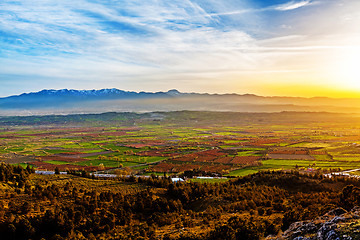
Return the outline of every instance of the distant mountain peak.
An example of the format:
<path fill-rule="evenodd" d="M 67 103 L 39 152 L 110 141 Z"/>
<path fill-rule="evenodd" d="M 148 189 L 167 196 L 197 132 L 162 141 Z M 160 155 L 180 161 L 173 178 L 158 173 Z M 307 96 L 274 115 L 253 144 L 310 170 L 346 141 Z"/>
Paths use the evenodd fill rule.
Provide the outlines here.
<path fill-rule="evenodd" d="M 175 89 L 172 89 L 166 92 L 168 95 L 177 96 L 175 95 L 180 95 L 181 93 L 179 91 Z"/>
<path fill-rule="evenodd" d="M 244 94 L 241 96 L 252 97 L 259 97 L 259 96 L 255 94 L 251 94 L 248 93 Z"/>

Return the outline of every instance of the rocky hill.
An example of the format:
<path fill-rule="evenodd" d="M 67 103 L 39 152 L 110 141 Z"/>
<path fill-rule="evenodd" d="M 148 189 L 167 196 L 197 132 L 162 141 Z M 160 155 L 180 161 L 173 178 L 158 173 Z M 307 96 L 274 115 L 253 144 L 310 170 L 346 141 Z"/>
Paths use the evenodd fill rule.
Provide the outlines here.
<path fill-rule="evenodd" d="M 270 240 L 283 240 L 287 239 L 298 240 L 353 240 L 360 239 L 360 207 L 354 207 L 352 210 L 348 211 L 342 208 L 337 208 L 314 220 L 306 221 L 301 221 L 293 223 L 280 237 L 276 237 L 270 236 L 265 239 Z"/>

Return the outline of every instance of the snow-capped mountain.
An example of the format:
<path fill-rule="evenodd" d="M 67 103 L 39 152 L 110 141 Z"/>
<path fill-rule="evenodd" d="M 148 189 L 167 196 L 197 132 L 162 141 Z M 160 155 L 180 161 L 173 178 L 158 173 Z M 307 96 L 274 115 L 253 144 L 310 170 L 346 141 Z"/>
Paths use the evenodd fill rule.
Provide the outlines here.
<path fill-rule="evenodd" d="M 154 92 L 156 93 L 148 92 L 139 92 L 139 93 L 131 91 L 125 91 L 114 88 L 109 89 L 93 90 L 76 90 L 72 89 L 50 90 L 42 90 L 38 92 L 24 93 L 20 95 L 7 97 L 8 98 L 14 98 L 35 97 L 50 96 L 67 97 L 71 96 L 72 97 L 113 97 L 117 98 L 136 97 L 147 95 L 145 96 L 167 96 L 180 95 L 181 93 L 176 90 L 171 90 L 167 92 Z M 7 98 L 2 98 L 5 99 Z"/>
<path fill-rule="evenodd" d="M 24 93 L 19 95 L 0 98 L 0 108 L 6 109 L 17 108 L 37 107 L 54 106 L 54 104 L 59 105 L 66 104 L 70 102 L 73 104 L 77 102 L 106 100 L 127 99 L 161 98 L 166 98 L 183 95 L 179 91 L 175 90 L 171 90 L 167 92 L 141 92 L 125 91 L 114 88 L 109 89 L 93 90 L 76 90 L 72 89 L 50 90 L 42 90 L 38 92 Z"/>

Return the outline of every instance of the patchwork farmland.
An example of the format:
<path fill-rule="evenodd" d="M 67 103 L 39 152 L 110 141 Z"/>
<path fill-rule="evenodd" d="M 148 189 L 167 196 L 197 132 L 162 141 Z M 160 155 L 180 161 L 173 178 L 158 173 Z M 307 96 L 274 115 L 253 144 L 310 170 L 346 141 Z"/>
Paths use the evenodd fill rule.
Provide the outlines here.
<path fill-rule="evenodd" d="M 123 174 L 160 174 L 179 175 L 185 171 L 196 170 L 219 175 L 238 176 L 263 170 L 276 169 L 299 169 L 305 171 L 315 170 L 330 171 L 358 168 L 360 161 L 360 122 L 358 116 L 320 113 L 279 113 L 265 114 L 190 112 L 156 113 L 162 116 L 161 120 L 151 119 L 151 114 L 112 113 L 96 115 L 85 115 L 79 120 L 71 115 L 67 116 L 56 116 L 57 122 L 51 120 L 51 116 L 15 117 L 5 117 L 0 119 L 0 161 L 7 163 L 33 166 L 40 170 L 60 170 L 111 171 Z M 33 118 L 37 118 L 37 125 L 32 125 Z M 314 115 L 318 121 L 313 123 Z"/>

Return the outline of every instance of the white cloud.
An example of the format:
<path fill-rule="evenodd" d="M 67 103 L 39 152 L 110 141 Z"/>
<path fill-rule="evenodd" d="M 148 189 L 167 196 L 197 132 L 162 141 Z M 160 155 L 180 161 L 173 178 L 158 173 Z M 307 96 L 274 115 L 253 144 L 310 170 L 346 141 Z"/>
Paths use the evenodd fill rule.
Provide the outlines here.
<path fill-rule="evenodd" d="M 311 54 L 335 49 L 337 45 L 319 34 L 317 38 L 298 28 L 297 16 L 275 24 L 277 28 L 282 30 L 281 34 L 263 27 L 254 20 L 257 15 L 266 15 L 270 10 L 285 16 L 283 12 L 313 5 L 318 2 L 310 1 L 291 1 L 285 4 L 272 6 L 260 9 L 235 1 L 201 0 L 194 1 L 188 0 L 161 1 L 157 0 L 141 1 L 114 1 L 109 5 L 81 0 L 63 0 L 56 3 L 50 0 L 35 1 L 25 0 L 15 4 L 5 0 L 0 3 L 0 8 L 5 13 L 0 15 L 0 74 L 11 76 L 18 76 L 19 81 L 27 81 L 22 79 L 32 79 L 25 84 L 32 85 L 36 78 L 55 80 L 49 83 L 65 88 L 68 83 L 75 82 L 73 88 L 83 85 L 93 88 L 100 86 L 134 89 L 144 86 L 156 88 L 156 84 L 180 85 L 196 80 L 199 86 L 208 80 L 215 84 L 220 79 L 224 79 L 228 76 L 257 73 L 267 74 L 305 71 L 311 64 Z M 296 64 L 288 65 L 286 63 L 308 54 L 309 64 Z M 254 25 L 256 34 L 249 34 L 248 22 Z M 328 24 L 328 19 L 323 17 L 323 25 Z M 312 20 L 298 21 L 306 24 Z M 328 17 L 326 10 L 320 13 Z M 240 14 L 246 14 L 243 20 Z M 316 32 L 321 28 L 316 25 Z M 136 34 L 137 28 L 141 34 Z M 264 31 L 269 31 L 265 37 Z"/>
<path fill-rule="evenodd" d="M 293 10 L 304 7 L 317 4 L 318 3 L 310 0 L 304 0 L 302 1 L 291 1 L 283 4 L 270 6 L 269 7 L 261 8 L 253 8 L 243 9 L 232 11 L 215 13 L 209 14 L 209 15 L 213 17 L 216 16 L 239 15 L 249 13 L 257 13 L 269 11 L 288 11 Z"/>
<path fill-rule="evenodd" d="M 303 7 L 308 6 L 312 4 L 312 1 L 310 0 L 306 0 L 302 1 L 298 1 L 300 2 L 293 1 L 283 4 L 276 6 L 272 9 L 282 11 L 287 11 L 297 9 Z"/>

